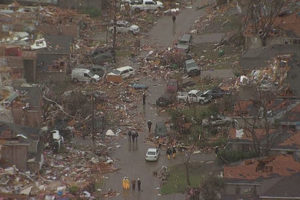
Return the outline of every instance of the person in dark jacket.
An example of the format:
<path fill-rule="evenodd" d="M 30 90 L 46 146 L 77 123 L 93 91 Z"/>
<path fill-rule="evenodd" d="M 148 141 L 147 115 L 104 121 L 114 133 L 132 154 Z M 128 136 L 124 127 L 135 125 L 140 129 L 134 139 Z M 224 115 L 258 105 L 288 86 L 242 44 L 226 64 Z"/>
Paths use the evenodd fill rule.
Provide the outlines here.
<path fill-rule="evenodd" d="M 150 134 L 151 130 L 152 122 L 149 120 L 148 119 L 147 124 L 149 132 Z"/>
<path fill-rule="evenodd" d="M 143 96 L 143 105 L 147 104 L 146 103 L 146 95 L 144 91 Z"/>
<path fill-rule="evenodd" d="M 176 156 L 176 149 L 173 145 L 172 152 L 172 156 L 174 160 Z"/>
<path fill-rule="evenodd" d="M 129 129 L 128 133 L 128 137 L 130 143 L 131 141 L 131 139 L 132 133 Z"/>
<path fill-rule="evenodd" d="M 132 190 L 135 190 L 136 180 L 134 179 L 132 179 L 131 183 L 132 181 Z"/>
<path fill-rule="evenodd" d="M 176 19 L 175 13 L 174 15 L 173 13 L 172 18 L 173 23 L 175 23 Z"/>
<path fill-rule="evenodd" d="M 168 160 L 170 160 L 172 152 L 171 148 L 169 147 L 168 147 L 166 152 L 167 154 Z"/>
<path fill-rule="evenodd" d="M 138 191 L 141 191 L 141 181 L 139 177 L 137 180 Z"/>

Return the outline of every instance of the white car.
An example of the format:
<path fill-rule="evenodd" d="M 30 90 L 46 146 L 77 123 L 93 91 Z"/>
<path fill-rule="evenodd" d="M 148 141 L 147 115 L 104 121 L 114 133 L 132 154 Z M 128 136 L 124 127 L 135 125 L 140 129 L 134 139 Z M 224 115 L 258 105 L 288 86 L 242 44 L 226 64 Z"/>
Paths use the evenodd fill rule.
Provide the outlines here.
<path fill-rule="evenodd" d="M 131 2 L 130 4 L 131 10 L 137 11 L 146 10 L 153 10 L 160 9 L 164 7 L 162 2 L 153 0 L 142 0 L 144 1 L 136 2 Z"/>
<path fill-rule="evenodd" d="M 199 90 L 192 90 L 187 93 L 185 92 L 178 92 L 177 95 L 177 100 L 180 102 L 197 103 L 203 104 L 208 103 L 209 103 L 212 99 L 211 95 L 208 94 L 208 91 L 204 92 L 204 93 Z"/>
<path fill-rule="evenodd" d="M 100 79 L 99 75 L 94 74 L 93 72 L 88 69 L 82 68 L 75 68 L 72 70 L 71 77 L 72 81 L 77 82 L 96 82 L 100 80 Z"/>
<path fill-rule="evenodd" d="M 148 148 L 145 158 L 146 161 L 157 161 L 159 157 L 160 154 L 159 149 L 155 148 Z"/>
<path fill-rule="evenodd" d="M 140 29 L 139 26 L 132 24 L 134 25 L 129 25 L 131 24 L 127 21 L 123 20 L 120 20 L 116 22 L 116 32 L 119 33 L 126 33 L 130 32 L 134 34 L 135 34 L 139 33 Z M 110 27 L 109 28 L 108 30 L 112 33 L 113 33 L 114 29 L 114 25 Z M 114 23 L 112 22 L 111 22 L 112 24 Z"/>
<path fill-rule="evenodd" d="M 134 69 L 130 66 L 126 66 L 122 67 L 115 69 L 111 72 L 106 75 L 111 76 L 120 76 L 124 79 L 129 78 L 129 77 L 134 75 L 135 73 Z"/>

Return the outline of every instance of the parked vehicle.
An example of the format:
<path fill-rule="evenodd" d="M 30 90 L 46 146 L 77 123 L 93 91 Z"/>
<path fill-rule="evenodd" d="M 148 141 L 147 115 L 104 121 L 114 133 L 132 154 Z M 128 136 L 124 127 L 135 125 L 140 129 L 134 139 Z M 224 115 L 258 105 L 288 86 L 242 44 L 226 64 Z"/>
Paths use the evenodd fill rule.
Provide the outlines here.
<path fill-rule="evenodd" d="M 130 25 L 131 24 L 127 21 L 123 20 L 120 20 L 116 22 L 116 32 L 119 33 L 126 33 L 130 32 L 134 34 L 135 34 L 139 33 L 140 29 L 139 26 L 135 25 L 136 24 Z M 114 30 L 114 26 L 112 21 L 112 27 L 111 25 L 108 29 L 112 34 Z"/>
<path fill-rule="evenodd" d="M 93 94 L 95 98 L 96 103 L 102 103 L 108 101 L 109 98 L 107 94 L 106 93 L 106 92 L 99 90 L 95 90 L 97 91 L 93 91 Z"/>
<path fill-rule="evenodd" d="M 144 89 L 144 90 L 148 89 L 148 86 L 144 84 L 135 83 L 128 85 L 133 88 L 138 90 L 139 89 Z"/>
<path fill-rule="evenodd" d="M 122 67 L 112 70 L 113 71 L 107 74 L 110 76 L 120 76 L 124 79 L 129 78 L 129 77 L 134 75 L 135 73 L 134 69 L 130 66 L 126 66 Z"/>
<path fill-rule="evenodd" d="M 106 72 L 106 67 L 97 65 L 95 65 L 91 67 L 90 70 L 95 74 L 100 75 L 98 76 L 103 77 Z"/>
<path fill-rule="evenodd" d="M 158 137 L 162 137 L 167 136 L 167 128 L 164 122 L 160 121 L 161 122 L 157 122 L 155 126 L 154 135 Z"/>
<path fill-rule="evenodd" d="M 167 86 L 166 91 L 170 93 L 176 93 L 178 89 L 178 81 L 175 79 L 171 79 L 167 82 Z"/>
<path fill-rule="evenodd" d="M 138 11 L 136 12 L 143 10 L 154 10 L 159 9 L 164 7 L 162 2 L 153 0 L 145 0 L 141 1 L 132 1 L 130 4 L 131 10 Z"/>
<path fill-rule="evenodd" d="M 188 92 L 177 92 L 177 101 L 180 102 L 187 102 L 188 94 Z"/>
<path fill-rule="evenodd" d="M 110 48 L 96 48 L 91 54 L 89 59 L 91 59 L 93 63 L 97 65 L 101 65 L 105 63 L 106 62 L 111 62 L 113 59 L 113 50 Z"/>
<path fill-rule="evenodd" d="M 197 103 L 203 104 L 208 103 L 211 101 L 212 97 L 208 94 L 206 92 L 202 93 L 201 91 L 197 90 L 192 90 L 187 93 L 185 92 L 178 92 L 177 95 L 177 100 L 180 102 Z"/>
<path fill-rule="evenodd" d="M 76 68 L 72 70 L 71 77 L 72 81 L 77 82 L 96 82 L 100 80 L 100 79 L 99 75 L 97 75 L 92 72 L 88 69 L 80 68 Z"/>
<path fill-rule="evenodd" d="M 148 161 L 157 161 L 159 157 L 160 153 L 159 149 L 155 148 L 148 148 L 147 152 L 146 153 L 145 160 Z"/>
<path fill-rule="evenodd" d="M 210 126 L 208 125 L 215 126 L 220 126 L 231 125 L 235 123 L 235 120 L 230 117 L 228 117 L 221 115 L 215 115 L 217 116 L 212 116 L 208 119 L 203 119 L 202 122 L 203 126 Z"/>
<path fill-rule="evenodd" d="M 156 105 L 161 107 L 165 107 L 171 104 L 175 101 L 175 97 L 173 96 L 176 96 L 169 93 L 165 93 L 156 100 Z"/>
<path fill-rule="evenodd" d="M 214 87 L 216 88 L 213 88 L 207 91 L 207 94 L 211 95 L 213 99 L 218 98 L 220 98 L 224 96 L 225 95 L 231 94 L 229 92 L 225 91 L 218 87 Z"/>
<path fill-rule="evenodd" d="M 200 75 L 200 68 L 195 61 L 196 60 L 191 59 L 190 60 L 186 60 L 185 63 L 185 70 L 188 75 L 192 77 L 192 76 L 196 76 Z"/>
<path fill-rule="evenodd" d="M 184 52 L 188 53 L 190 49 L 190 44 L 192 37 L 190 34 L 184 34 L 178 41 L 177 45 L 176 46 L 177 49 L 180 50 L 184 51 Z"/>

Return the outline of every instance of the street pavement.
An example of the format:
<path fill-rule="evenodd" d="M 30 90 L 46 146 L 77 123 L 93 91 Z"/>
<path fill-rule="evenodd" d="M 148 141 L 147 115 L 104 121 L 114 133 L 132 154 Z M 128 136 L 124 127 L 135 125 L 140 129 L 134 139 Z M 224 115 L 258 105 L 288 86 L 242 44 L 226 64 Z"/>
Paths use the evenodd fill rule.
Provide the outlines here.
<path fill-rule="evenodd" d="M 173 160 L 167 160 L 164 150 L 161 152 L 161 156 L 157 162 L 146 162 L 144 158 L 147 149 L 153 145 L 145 139 L 149 135 L 146 123 L 150 119 L 152 122 L 152 129 L 154 129 L 156 122 L 164 120 L 167 118 L 166 114 L 162 115 L 159 115 L 156 109 L 155 102 L 157 98 L 165 92 L 165 81 L 160 79 L 153 79 L 150 77 L 145 77 L 138 82 L 149 86 L 145 106 L 142 105 L 142 98 L 135 111 L 135 117 L 142 123 L 138 124 L 143 127 L 143 133 L 139 132 L 139 135 L 137 143 L 129 142 L 128 138 L 124 137 L 113 145 L 119 146 L 112 155 L 112 159 L 115 160 L 114 164 L 117 168 L 121 168 L 117 172 L 105 175 L 106 177 L 104 192 L 110 189 L 119 193 L 116 197 L 111 197 L 107 199 L 122 200 L 165 200 L 169 199 L 176 200 L 184 200 L 184 194 L 174 194 L 163 196 L 160 195 L 160 186 L 159 179 L 153 176 L 153 172 L 159 169 L 163 166 L 171 166 L 184 162 L 184 155 L 180 154 Z M 149 33 L 147 38 L 142 41 L 142 45 L 149 45 L 164 48 L 172 45 L 173 41 L 182 34 L 189 31 L 190 28 L 196 19 L 205 13 L 204 9 L 186 8 L 180 12 L 176 20 L 176 31 L 173 35 L 173 24 L 170 16 L 165 16 L 161 18 Z M 122 186 L 122 180 L 126 175 L 130 180 L 140 178 L 142 182 L 141 187 L 143 191 L 123 191 Z M 193 159 L 205 162 L 214 160 L 215 156 L 211 154 L 198 154 L 193 157 Z"/>

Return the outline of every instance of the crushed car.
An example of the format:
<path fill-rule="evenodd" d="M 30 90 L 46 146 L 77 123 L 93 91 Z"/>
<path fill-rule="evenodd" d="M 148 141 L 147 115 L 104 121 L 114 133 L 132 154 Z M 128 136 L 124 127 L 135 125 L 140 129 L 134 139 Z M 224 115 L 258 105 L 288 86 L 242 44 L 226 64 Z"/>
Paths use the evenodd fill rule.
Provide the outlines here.
<path fill-rule="evenodd" d="M 178 92 L 177 95 L 177 101 L 181 102 L 192 103 L 196 103 L 205 104 L 211 102 L 212 98 L 213 97 L 206 92 L 202 92 L 199 90 L 192 90 L 188 92 Z"/>
<path fill-rule="evenodd" d="M 201 72 L 200 69 L 200 68 L 197 64 L 194 59 L 188 59 L 190 60 L 186 60 L 185 63 L 185 67 L 184 69 L 187 74 L 192 77 L 195 76 L 199 76 Z"/>
<path fill-rule="evenodd" d="M 230 93 L 230 92 L 223 90 L 222 89 L 218 87 L 215 87 L 209 90 L 207 90 L 207 94 L 211 95 L 213 99 L 220 98 L 224 96 L 225 95 L 229 95 Z"/>
<path fill-rule="evenodd" d="M 166 107 L 171 104 L 174 103 L 175 99 L 174 95 L 169 93 L 165 93 L 156 100 L 156 105 L 160 107 Z"/>
<path fill-rule="evenodd" d="M 215 115 L 210 116 L 210 118 L 206 119 L 204 119 L 202 121 L 202 125 L 205 126 L 226 126 L 233 125 L 237 123 L 233 118 L 221 115 Z"/>
<path fill-rule="evenodd" d="M 86 58 L 90 58 L 86 61 L 90 61 L 91 59 L 92 63 L 93 63 L 97 65 L 101 65 L 107 62 L 111 62 L 113 59 L 114 52 L 112 48 L 96 48 L 96 49 L 92 51 L 92 53 Z"/>
<path fill-rule="evenodd" d="M 80 68 L 76 68 L 74 69 L 73 69 L 71 74 L 71 78 L 73 82 L 96 82 L 100 80 L 100 79 L 99 75 L 94 74 L 93 72 L 88 69 Z"/>
<path fill-rule="evenodd" d="M 138 26 L 134 24 L 130 25 L 131 24 L 127 21 L 123 20 L 119 20 L 117 21 L 116 22 L 116 32 L 119 33 L 128 33 L 137 34 L 141 31 L 140 30 L 139 26 Z M 111 25 L 108 29 L 109 32 L 113 33 L 114 29 L 114 23 L 113 21 L 111 22 L 112 26 Z"/>

